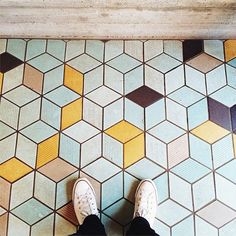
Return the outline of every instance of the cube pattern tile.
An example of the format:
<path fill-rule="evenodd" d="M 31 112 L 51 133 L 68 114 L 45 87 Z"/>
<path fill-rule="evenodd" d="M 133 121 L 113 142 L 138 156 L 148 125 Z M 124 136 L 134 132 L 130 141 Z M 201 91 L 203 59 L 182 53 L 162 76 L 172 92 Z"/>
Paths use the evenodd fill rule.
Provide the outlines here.
<path fill-rule="evenodd" d="M 152 178 L 157 187 L 159 196 L 159 206 L 154 225 L 155 230 L 162 236 L 230 236 L 236 234 L 236 65 L 236 40 L 112 40 L 108 41 L 88 40 L 0 39 L 1 50 L 0 55 L 0 236 L 28 236 L 37 235 L 50 236 L 69 235 L 75 232 L 78 225 L 71 199 L 73 185 L 78 177 L 87 177 L 94 186 L 101 219 L 106 226 L 108 235 L 122 235 L 132 219 L 135 189 L 141 179 Z"/>

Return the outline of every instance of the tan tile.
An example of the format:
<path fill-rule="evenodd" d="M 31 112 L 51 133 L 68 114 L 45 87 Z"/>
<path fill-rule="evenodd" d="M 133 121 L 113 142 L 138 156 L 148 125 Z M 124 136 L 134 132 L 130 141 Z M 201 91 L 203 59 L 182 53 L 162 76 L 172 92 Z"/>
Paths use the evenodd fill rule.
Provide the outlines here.
<path fill-rule="evenodd" d="M 0 235 L 2 236 L 6 236 L 7 234 L 7 227 L 8 217 L 8 213 L 6 213 L 1 216 L 0 217 Z"/>
<path fill-rule="evenodd" d="M 75 214 L 74 207 L 72 202 L 71 202 L 67 204 L 58 210 L 57 212 L 65 218 L 75 225 L 78 225 L 79 224 Z"/>
<path fill-rule="evenodd" d="M 2 178 L 0 178 L 0 205 L 6 209 L 10 208 L 9 207 L 9 201 L 11 188 L 11 184 Z"/>
<path fill-rule="evenodd" d="M 188 158 L 189 158 L 189 151 L 188 138 L 187 134 L 184 135 L 175 140 L 169 144 L 168 145 L 168 158 L 169 168 L 171 168 L 184 160 Z"/>
<path fill-rule="evenodd" d="M 203 53 L 196 57 L 195 57 L 189 61 L 188 62 L 187 64 L 203 72 L 204 73 L 206 73 L 211 70 L 223 63 L 221 61 L 214 58 L 208 55 L 208 54 Z"/>
<path fill-rule="evenodd" d="M 31 65 L 26 64 L 25 66 L 24 77 L 23 84 L 28 87 L 35 91 L 36 92 L 40 93 L 42 92 L 43 78 L 43 73 L 30 66 Z"/>
<path fill-rule="evenodd" d="M 49 177 L 51 179 L 55 181 L 56 182 L 58 182 L 65 177 L 76 171 L 77 169 L 71 165 L 59 158 L 57 158 L 40 168 L 39 169 L 38 171 Z"/>

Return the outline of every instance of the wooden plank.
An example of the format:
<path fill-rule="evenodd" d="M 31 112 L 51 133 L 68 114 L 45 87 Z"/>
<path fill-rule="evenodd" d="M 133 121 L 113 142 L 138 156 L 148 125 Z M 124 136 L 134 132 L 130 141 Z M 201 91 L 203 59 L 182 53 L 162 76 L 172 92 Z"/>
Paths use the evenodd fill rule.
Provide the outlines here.
<path fill-rule="evenodd" d="M 118 39 L 123 38 L 127 39 L 144 38 L 174 39 L 197 38 L 216 38 L 220 39 L 231 38 L 236 38 L 236 0 L 211 0 L 207 1 L 201 0 L 196 1 L 188 0 L 174 0 L 170 2 L 162 0 L 143 0 L 139 1 L 129 0 L 125 1 L 109 0 L 92 1 L 58 0 L 2 0 L 0 3 L 0 37 L 5 38 L 9 37 L 42 38 L 77 38 Z"/>

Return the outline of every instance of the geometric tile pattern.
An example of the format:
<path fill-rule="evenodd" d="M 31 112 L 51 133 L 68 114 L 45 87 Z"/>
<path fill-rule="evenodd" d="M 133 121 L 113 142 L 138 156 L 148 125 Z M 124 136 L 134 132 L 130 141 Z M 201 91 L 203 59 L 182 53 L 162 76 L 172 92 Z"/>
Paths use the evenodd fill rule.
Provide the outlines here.
<path fill-rule="evenodd" d="M 0 236 L 13 235 L 69 235 L 75 232 L 78 225 L 71 200 L 71 194 L 74 181 L 80 176 L 87 177 L 93 184 L 97 197 L 97 202 L 101 219 L 105 225 L 109 235 L 122 235 L 131 220 L 134 203 L 134 192 L 140 179 L 147 178 L 153 179 L 157 187 L 159 196 L 159 208 L 154 225 L 155 230 L 162 236 L 225 236 L 236 234 L 236 114 L 236 40 L 113 40 L 107 41 L 89 40 L 2 39 L 0 57 Z"/>

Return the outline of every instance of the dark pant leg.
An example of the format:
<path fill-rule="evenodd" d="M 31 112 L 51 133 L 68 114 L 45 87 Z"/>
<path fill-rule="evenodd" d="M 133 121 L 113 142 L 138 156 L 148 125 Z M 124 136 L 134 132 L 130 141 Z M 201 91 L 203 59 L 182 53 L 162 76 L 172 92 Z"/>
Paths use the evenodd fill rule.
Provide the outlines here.
<path fill-rule="evenodd" d="M 132 221 L 129 229 L 126 234 L 128 236 L 142 235 L 143 236 L 159 236 L 158 233 L 157 235 L 153 229 L 151 229 L 151 228 L 148 221 L 145 218 L 141 217 L 137 217 L 132 220 Z"/>
<path fill-rule="evenodd" d="M 82 225 L 81 224 L 77 232 L 78 233 L 76 233 L 70 236 L 78 236 L 82 235 L 85 236 L 87 235 L 106 236 L 106 234 L 104 226 L 101 222 L 99 218 L 95 215 L 90 215 L 86 217 Z"/>

